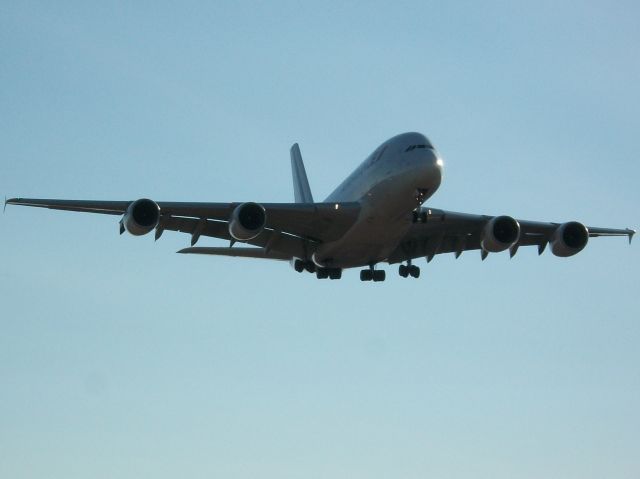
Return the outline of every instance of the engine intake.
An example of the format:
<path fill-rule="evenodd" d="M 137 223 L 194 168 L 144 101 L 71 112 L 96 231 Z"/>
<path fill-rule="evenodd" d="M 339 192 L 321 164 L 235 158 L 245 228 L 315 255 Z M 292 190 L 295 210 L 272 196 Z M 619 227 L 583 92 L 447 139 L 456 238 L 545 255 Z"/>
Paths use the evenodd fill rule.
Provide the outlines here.
<path fill-rule="evenodd" d="M 239 241 L 247 241 L 252 239 L 259 235 L 265 227 L 266 223 L 266 213 L 264 207 L 256 203 L 248 202 L 239 205 L 233 210 L 229 224 L 229 232 L 232 237 Z"/>
<path fill-rule="evenodd" d="M 129 233 L 136 236 L 140 236 L 148 233 L 158 225 L 160 217 L 160 209 L 157 203 L 149 199 L 139 199 L 130 204 L 125 213 L 121 221 L 122 224 Z"/>
<path fill-rule="evenodd" d="M 562 257 L 568 257 L 576 254 L 583 250 L 587 244 L 589 237 L 588 229 L 582 224 L 574 221 L 565 223 L 559 226 L 554 233 L 550 242 L 552 252 L 555 256 Z"/>
<path fill-rule="evenodd" d="M 484 251 L 491 252 L 500 252 L 509 248 L 519 240 L 520 232 L 520 225 L 515 219 L 509 216 L 496 216 L 487 222 L 482 233 L 481 247 Z"/>

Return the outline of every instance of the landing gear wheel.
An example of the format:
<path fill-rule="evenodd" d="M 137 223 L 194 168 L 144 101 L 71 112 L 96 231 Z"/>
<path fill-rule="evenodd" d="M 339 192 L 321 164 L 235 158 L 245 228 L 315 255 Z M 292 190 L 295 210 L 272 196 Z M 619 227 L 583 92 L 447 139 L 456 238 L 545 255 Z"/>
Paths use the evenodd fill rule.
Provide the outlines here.
<path fill-rule="evenodd" d="M 404 265 L 400 265 L 399 268 L 399 274 L 401 277 L 405 278 L 407 277 L 409 273 L 408 266 Z"/>
<path fill-rule="evenodd" d="M 386 274 L 384 270 L 374 270 L 372 273 L 374 283 L 375 282 L 380 282 L 385 280 L 386 276 Z"/>
<path fill-rule="evenodd" d="M 373 270 L 369 269 L 365 269 L 360 271 L 360 280 L 363 281 L 371 281 L 373 278 Z"/>
<path fill-rule="evenodd" d="M 336 269 L 331 269 L 329 273 L 329 277 L 332 281 L 333 280 L 341 279 L 342 274 L 342 270 L 339 268 L 334 268 Z"/>
<path fill-rule="evenodd" d="M 408 274 L 414 278 L 419 278 L 420 276 L 420 268 L 414 265 L 410 265 L 412 266 L 408 266 Z"/>
<path fill-rule="evenodd" d="M 297 259 L 297 260 L 294 261 L 294 270 L 300 273 L 305 270 L 305 266 L 303 261 Z"/>
<path fill-rule="evenodd" d="M 329 276 L 329 271 L 325 268 L 318 268 L 316 271 L 316 275 L 318 279 L 327 279 Z"/>

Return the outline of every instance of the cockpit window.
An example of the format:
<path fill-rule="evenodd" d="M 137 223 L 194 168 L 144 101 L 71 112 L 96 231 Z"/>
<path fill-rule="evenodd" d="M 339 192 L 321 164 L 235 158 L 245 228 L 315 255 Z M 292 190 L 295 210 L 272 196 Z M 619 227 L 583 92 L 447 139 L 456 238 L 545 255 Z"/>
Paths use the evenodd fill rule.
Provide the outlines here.
<path fill-rule="evenodd" d="M 420 144 L 416 145 L 412 145 L 408 147 L 405 151 L 406 152 L 413 151 L 411 150 L 417 149 L 434 148 L 429 144 Z"/>

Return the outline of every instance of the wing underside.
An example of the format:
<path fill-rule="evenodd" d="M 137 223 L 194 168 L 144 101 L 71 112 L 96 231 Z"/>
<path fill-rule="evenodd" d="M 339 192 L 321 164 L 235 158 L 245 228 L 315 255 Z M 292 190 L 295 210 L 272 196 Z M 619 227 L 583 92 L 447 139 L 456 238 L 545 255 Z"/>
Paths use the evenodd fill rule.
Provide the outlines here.
<path fill-rule="evenodd" d="M 266 213 L 266 224 L 261 233 L 245 243 L 265 250 L 267 259 L 271 251 L 275 259 L 297 258 L 308 259 L 315 250 L 318 244 L 334 240 L 342 236 L 355 222 L 360 210 L 360 205 L 354 201 L 349 203 L 261 203 Z M 155 238 L 159 239 L 165 230 L 181 232 L 191 235 L 191 247 L 203 236 L 213 237 L 234 242 L 229 231 L 229 222 L 234 211 L 241 203 L 201 203 L 179 202 L 158 202 L 160 216 L 155 231 Z M 68 211 L 116 215 L 124 215 L 133 201 L 104 201 L 15 198 L 6 200 L 6 204 L 20 205 Z"/>
<path fill-rule="evenodd" d="M 465 251 L 474 250 L 482 250 L 483 230 L 493 216 L 468 214 L 428 208 L 422 208 L 418 217 L 422 220 L 414 223 L 397 248 L 388 259 L 389 263 L 396 263 L 420 257 L 426 257 L 429 262 L 436 254 L 453 253 L 458 257 Z M 540 255 L 544 251 L 553 238 L 561 224 L 557 223 L 522 220 L 517 220 L 520 227 L 520 234 L 518 240 L 508 248 L 512 258 L 521 246 L 536 246 Z M 631 241 L 635 231 L 630 229 L 617 229 L 593 227 L 587 227 L 589 238 L 605 236 L 626 236 Z M 486 257 L 487 253 L 482 251 L 482 259 Z"/>

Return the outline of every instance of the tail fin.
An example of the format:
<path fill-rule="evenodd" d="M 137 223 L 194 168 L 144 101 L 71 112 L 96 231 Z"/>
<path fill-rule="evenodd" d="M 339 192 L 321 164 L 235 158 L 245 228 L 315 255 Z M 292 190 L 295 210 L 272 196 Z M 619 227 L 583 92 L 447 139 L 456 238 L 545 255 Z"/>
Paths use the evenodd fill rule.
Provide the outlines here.
<path fill-rule="evenodd" d="M 295 202 L 298 203 L 313 203 L 313 199 L 309 185 L 304 165 L 302 159 L 300 149 L 297 143 L 294 143 L 290 150 Z"/>

